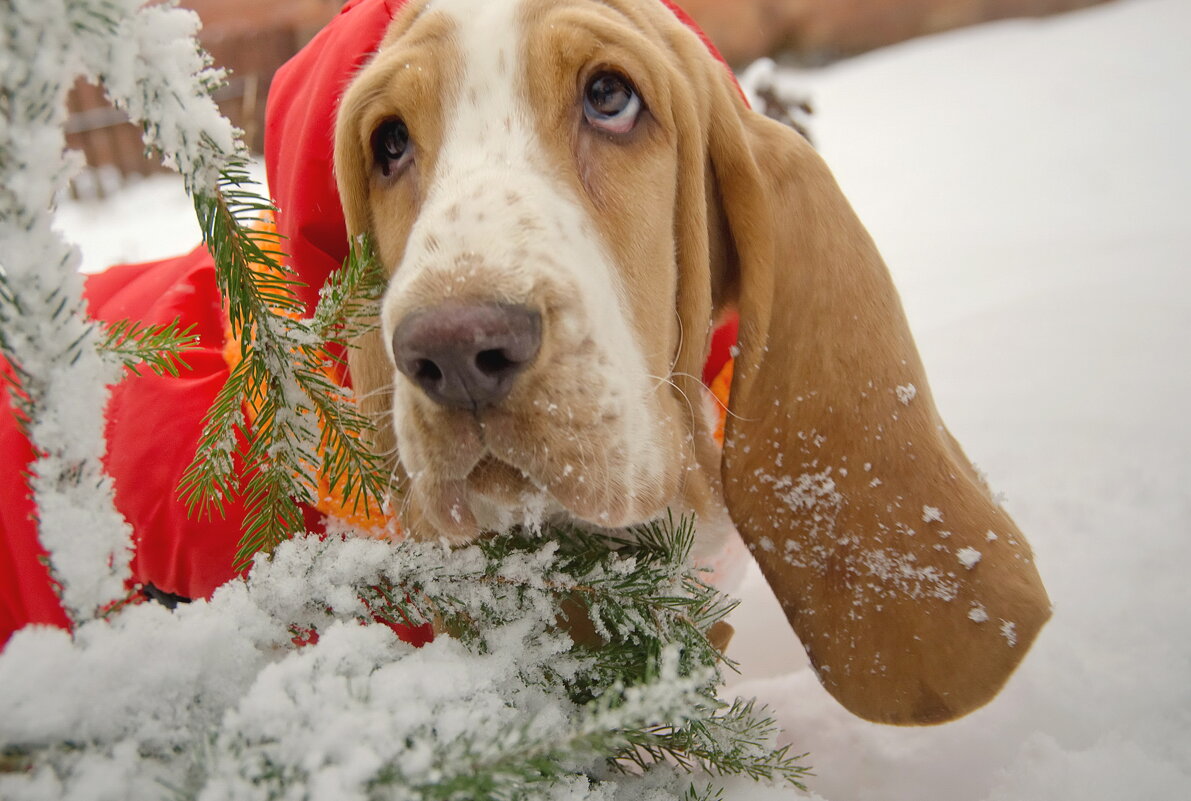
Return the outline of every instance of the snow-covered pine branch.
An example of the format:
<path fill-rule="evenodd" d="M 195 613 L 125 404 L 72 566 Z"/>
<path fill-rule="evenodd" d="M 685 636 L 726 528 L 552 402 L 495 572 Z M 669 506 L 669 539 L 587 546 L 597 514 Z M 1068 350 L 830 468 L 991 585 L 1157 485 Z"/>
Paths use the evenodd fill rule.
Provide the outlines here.
<path fill-rule="evenodd" d="M 77 77 L 110 78 L 114 100 L 134 114 L 162 147 L 170 150 L 189 139 L 210 141 L 231 151 L 235 135 L 208 97 L 213 74 L 178 57 L 183 51 L 202 62 L 192 36 L 198 25 L 195 15 L 167 6 L 140 9 L 137 0 L 0 0 L 0 115 L 0 348 L 17 373 L 20 387 L 12 393 L 37 452 L 31 482 L 39 517 L 39 533 L 69 615 L 79 621 L 121 594 L 128 571 L 129 527 L 114 508 L 112 483 L 102 470 L 104 412 L 109 386 L 120 378 L 120 362 L 100 357 L 101 333 L 85 314 L 77 250 L 52 228 L 54 203 L 78 165 L 77 155 L 65 151 L 66 95 Z M 217 165 L 202 155 L 183 164 L 193 185 L 209 185 Z M 207 100 L 211 114 L 196 114 L 195 97 Z M 182 115 L 163 99 L 168 95 L 188 111 Z"/>
<path fill-rule="evenodd" d="M 273 208 L 247 184 L 239 133 L 220 113 L 210 94 L 224 79 L 195 40 L 199 18 L 171 2 L 141 7 L 141 0 L 1 0 L 4 60 L 0 65 L 3 112 L 0 151 L 0 349 L 18 373 L 20 388 L 13 393 L 40 456 L 32 469 L 40 537 L 70 617 L 82 620 L 122 593 L 127 574 L 129 530 L 114 508 L 111 484 L 101 468 L 103 417 L 109 390 L 132 353 L 150 353 L 168 345 L 176 350 L 187 342 L 160 337 L 161 331 L 124 326 L 125 337 L 107 338 L 86 318 L 77 253 L 52 227 L 54 202 L 78 166 L 77 155 L 66 152 L 63 132 L 66 94 L 79 75 L 102 83 L 110 100 L 143 129 L 145 145 L 181 174 L 198 210 L 205 240 L 215 256 L 218 281 L 243 348 L 243 367 L 222 394 L 207 427 L 196 496 L 217 506 L 242 488 L 229 451 L 244 431 L 241 409 L 250 399 L 265 398 L 243 461 L 249 517 L 242 560 L 290 535 L 302 525 L 296 501 L 311 502 L 321 438 L 331 455 L 322 471 L 341 478 L 346 463 L 362 476 L 345 483 L 351 500 L 380 504 L 379 467 L 363 448 L 357 435 L 366 423 L 345 400 L 343 391 L 325 380 L 320 366 L 326 358 L 296 315 L 276 239 L 253 225 Z M 120 346 L 107 361 L 100 355 L 106 343 Z M 158 366 L 176 361 L 167 354 L 157 359 Z M 94 565 L 110 565 L 108 572 L 95 572 Z M 137 347 L 135 333 L 150 338 Z"/>
<path fill-rule="evenodd" d="M 806 770 L 775 742 L 772 721 L 750 704 L 724 705 L 713 698 L 722 659 L 706 639 L 706 631 L 732 607 L 688 568 L 689 523 L 661 525 L 616 550 L 601 538 L 564 528 L 536 536 L 522 531 L 453 551 L 437 545 L 303 537 L 283 543 L 248 575 L 219 589 L 212 600 L 169 611 L 152 603 L 130 608 L 113 620 L 84 623 L 73 640 L 58 629 L 29 629 L 16 634 L 0 663 L 0 749 L 7 755 L 8 771 L 0 764 L 0 795 L 14 801 L 41 801 L 103 786 L 103 797 L 196 799 L 321 798 L 401 799 L 506 798 L 581 801 L 675 801 L 697 798 L 688 769 L 743 775 L 796 787 Z M 462 637 L 441 634 L 421 649 L 397 639 L 385 621 L 433 619 L 468 632 Z M 564 598 L 575 602 L 571 615 L 603 616 L 605 635 L 598 643 L 575 638 L 558 613 Z M 295 630 L 314 644 L 294 647 Z M 395 600 L 379 601 L 379 587 Z"/>
<path fill-rule="evenodd" d="M 236 165 L 221 174 L 216 194 L 194 196 L 204 238 L 216 261 L 216 278 L 233 331 L 239 335 L 240 359 L 208 412 L 194 459 L 182 481 L 183 497 L 194 512 L 218 511 L 243 488 L 247 513 L 236 559 L 237 568 L 248 565 L 256 552 L 268 551 L 300 529 L 303 523 L 298 503 L 314 506 L 319 477 L 341 494 L 347 505 L 378 513 L 387 493 L 388 475 L 379 456 L 370 450 L 363 435 L 372 425 L 351 400 L 350 391 L 329 379 L 327 369 L 337 348 L 362 325 L 361 318 L 374 315 L 384 281 L 368 241 L 354 242 L 344 265 L 329 277 L 312 318 L 303 320 L 304 307 L 293 290 L 296 278 L 282 263 L 280 235 L 270 225 L 259 223 L 275 210 L 252 192 L 246 172 Z M 242 437 L 248 443 L 239 463 L 230 456 Z M 251 405 L 256 415 L 247 426 L 243 410 Z"/>
<path fill-rule="evenodd" d="M 85 75 L 100 82 L 113 105 L 126 112 L 131 121 L 141 127 L 146 147 L 161 156 L 163 163 L 180 173 L 190 194 L 214 194 L 221 173 L 246 154 L 238 132 L 222 114 L 210 94 L 225 81 L 224 71 L 211 68 L 211 60 L 195 39 L 202 23 L 193 11 L 176 8 L 176 0 L 148 6 L 140 0 L 53 0 L 39 5 L 65 7 L 63 17 L 69 20 Z M 40 4 L 35 0 L 20 0 L 29 5 Z"/>

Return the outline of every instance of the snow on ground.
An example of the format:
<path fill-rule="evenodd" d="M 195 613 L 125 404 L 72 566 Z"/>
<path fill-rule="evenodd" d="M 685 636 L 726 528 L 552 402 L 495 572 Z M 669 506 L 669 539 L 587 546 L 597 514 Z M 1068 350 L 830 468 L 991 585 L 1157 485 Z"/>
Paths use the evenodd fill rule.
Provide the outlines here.
<path fill-rule="evenodd" d="M 65 202 L 59 207 L 56 227 L 79 245 L 82 252 L 82 272 L 98 272 L 113 264 L 155 260 L 177 255 L 199 243 L 201 235 L 192 204 L 186 194 L 180 177 L 170 173 L 132 180 L 119 191 L 103 201 Z"/>
<path fill-rule="evenodd" d="M 1183 0 L 1128 0 L 1049 20 L 1006 22 L 910 43 L 788 79 L 814 95 L 816 141 L 891 265 L 925 360 L 937 401 L 950 427 L 998 490 L 1033 545 L 1055 606 L 1054 618 L 1005 692 L 989 706 L 954 724 L 931 729 L 896 729 L 864 723 L 846 713 L 818 686 L 773 600 L 755 570 L 745 581 L 732 654 L 744 668 L 733 688 L 775 705 L 796 749 L 809 751 L 817 774 L 810 786 L 825 801 L 1108 801 L 1191 798 L 1191 582 L 1183 576 L 1191 560 L 1191 427 L 1185 414 L 1191 379 L 1183 349 L 1191 342 L 1191 163 L 1185 144 L 1191 116 L 1191 4 Z M 159 257 L 181 252 L 198 240 L 180 189 L 166 179 L 150 179 L 106 204 L 65 204 L 59 225 L 82 245 L 90 270 L 114 260 Z M 739 786 L 732 799 L 790 798 Z"/>

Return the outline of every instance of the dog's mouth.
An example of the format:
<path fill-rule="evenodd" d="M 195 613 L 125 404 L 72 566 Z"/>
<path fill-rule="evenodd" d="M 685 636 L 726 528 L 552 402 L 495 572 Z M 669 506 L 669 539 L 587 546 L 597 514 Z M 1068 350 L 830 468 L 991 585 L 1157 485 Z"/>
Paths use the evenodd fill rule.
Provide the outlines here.
<path fill-rule="evenodd" d="M 454 543 L 467 542 L 486 532 L 508 530 L 518 525 L 536 528 L 555 518 L 567 516 L 568 510 L 552 494 L 547 486 L 519 467 L 496 457 L 489 452 L 479 457 L 474 466 L 464 477 L 457 479 L 443 479 L 428 475 L 419 476 L 414 482 L 413 497 L 408 499 L 429 526 L 425 531 L 415 526 L 413 533 L 421 538 L 442 538 Z"/>
<path fill-rule="evenodd" d="M 630 524 L 664 499 L 643 496 L 641 487 L 634 487 L 623 453 L 614 441 L 575 436 L 576 432 L 564 426 L 528 427 L 506 414 L 477 417 L 471 414 L 468 425 L 448 427 L 455 435 L 441 441 L 438 434 L 431 434 L 437 453 L 449 454 L 449 461 L 430 463 L 413 475 L 405 505 L 413 514 L 411 531 L 415 536 L 464 543 L 487 531 L 502 531 L 518 525 L 536 527 L 558 520 L 576 521 L 604 528 L 615 528 Z"/>
<path fill-rule="evenodd" d="M 506 530 L 514 526 L 539 527 L 551 519 L 565 514 L 566 510 L 543 483 L 512 464 L 488 455 L 481 459 L 466 480 L 470 502 L 479 530 Z"/>

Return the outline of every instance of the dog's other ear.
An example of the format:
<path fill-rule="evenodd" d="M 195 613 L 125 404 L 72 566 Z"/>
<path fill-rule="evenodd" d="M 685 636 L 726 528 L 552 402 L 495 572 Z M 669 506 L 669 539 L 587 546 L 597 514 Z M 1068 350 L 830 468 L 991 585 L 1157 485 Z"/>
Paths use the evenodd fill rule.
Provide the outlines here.
<path fill-rule="evenodd" d="M 336 119 L 334 138 L 334 172 L 348 236 L 353 241 L 359 235 L 372 233 L 371 213 L 369 207 L 369 194 L 372 166 L 368 159 L 368 151 L 362 117 L 377 91 L 373 85 L 376 81 L 371 81 L 366 84 L 358 82 L 352 84 L 341 99 Z"/>
<path fill-rule="evenodd" d="M 342 98 L 336 122 L 334 157 L 335 174 L 348 237 L 354 241 L 359 235 L 374 235 L 369 199 L 372 167 L 369 158 L 362 118 L 368 105 L 376 94 L 376 81 L 354 83 Z M 374 422 L 374 432 L 369 434 L 371 447 L 391 461 L 395 450 L 395 439 L 390 419 L 392 386 L 395 370 L 386 350 L 378 327 L 350 342 L 347 357 L 353 390 L 360 408 Z"/>
<path fill-rule="evenodd" d="M 1028 545 L 945 428 L 935 407 L 900 304 L 885 265 L 822 160 L 797 133 L 746 109 L 726 79 L 710 123 L 710 157 L 737 258 L 735 277 L 741 325 L 722 464 L 727 506 L 802 642 L 823 685 L 849 710 L 866 719 L 895 725 L 947 722 L 982 705 L 999 691 L 1050 615 L 1050 605 Z"/>

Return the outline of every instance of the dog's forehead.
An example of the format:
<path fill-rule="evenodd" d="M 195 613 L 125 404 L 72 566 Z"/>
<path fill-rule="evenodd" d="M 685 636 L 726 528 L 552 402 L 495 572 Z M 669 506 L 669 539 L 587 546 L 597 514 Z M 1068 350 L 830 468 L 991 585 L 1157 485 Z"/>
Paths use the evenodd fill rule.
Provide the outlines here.
<path fill-rule="evenodd" d="M 522 50 L 521 43 L 524 34 L 521 22 L 521 10 L 526 0 L 431 0 L 426 11 L 439 13 L 451 19 L 456 47 L 462 59 L 463 94 L 460 106 L 480 106 L 511 111 L 517 107 L 513 97 Z"/>
<path fill-rule="evenodd" d="M 421 13 L 439 13 L 451 19 L 455 29 L 461 36 L 461 49 L 469 56 L 483 60 L 486 55 L 515 47 L 520 34 L 519 17 L 526 0 L 430 0 Z"/>
<path fill-rule="evenodd" d="M 525 293 L 535 274 L 561 269 L 604 307 L 617 307 L 621 290 L 604 231 L 584 199 L 572 161 L 557 155 L 569 147 L 565 130 L 542 125 L 542 111 L 529 96 L 526 61 L 528 26 L 552 25 L 550 13 L 574 4 L 541 0 L 430 0 L 421 10 L 417 21 L 450 33 L 433 41 L 445 49 L 435 54 L 459 60 L 441 96 L 442 129 L 424 174 L 425 196 L 404 246 L 401 267 L 395 271 L 391 290 L 394 297 L 413 292 L 423 275 L 447 273 L 460 264 L 517 265 L 515 278 L 504 277 L 499 289 L 511 298 Z M 560 237 L 582 253 L 572 254 L 564 269 L 557 265 L 557 253 L 539 253 L 533 269 L 526 265 L 535 248 L 557 249 Z M 425 40 L 412 26 L 406 34 L 414 44 Z M 403 68 L 404 58 L 391 59 L 387 68 Z M 580 263 L 585 265 L 581 275 L 570 275 Z"/>
<path fill-rule="evenodd" d="M 470 83 L 493 83 L 497 79 L 506 84 L 519 64 L 524 34 L 524 10 L 528 0 L 430 0 L 421 13 L 439 15 L 450 20 L 455 46 L 463 61 L 465 76 L 470 77 Z"/>
<path fill-rule="evenodd" d="M 460 189 L 457 176 L 469 175 L 468 183 L 477 191 L 490 193 L 496 189 L 490 181 L 475 181 L 476 174 L 490 175 L 493 167 L 530 164 L 535 147 L 531 110 L 523 97 L 524 83 L 520 78 L 524 70 L 522 62 L 524 32 L 521 13 L 527 0 L 431 0 L 422 13 L 450 20 L 451 48 L 459 61 L 458 82 L 454 91 L 443 97 L 445 129 L 434 177 L 432 195 L 457 194 Z"/>
<path fill-rule="evenodd" d="M 572 9 L 582 9 L 589 22 L 594 19 L 614 20 L 618 23 L 633 25 L 620 0 L 429 0 L 418 13 L 419 17 L 430 14 L 436 14 L 449 18 L 459 52 L 475 76 L 515 75 L 513 60 L 519 61 L 524 55 L 523 45 L 529 25 L 555 26 L 553 21 L 565 17 L 573 24 L 576 19 L 566 13 Z"/>

